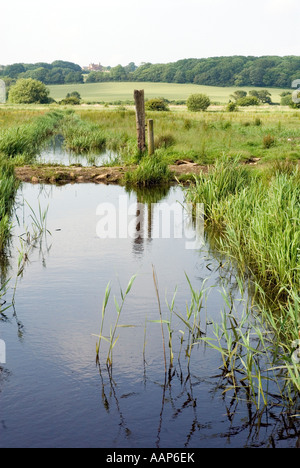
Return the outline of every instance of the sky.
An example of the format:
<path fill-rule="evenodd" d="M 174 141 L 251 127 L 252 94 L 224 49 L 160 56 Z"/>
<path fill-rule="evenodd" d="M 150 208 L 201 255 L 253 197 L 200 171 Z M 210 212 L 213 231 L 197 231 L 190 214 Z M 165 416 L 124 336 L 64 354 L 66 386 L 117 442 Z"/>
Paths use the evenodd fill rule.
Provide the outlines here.
<path fill-rule="evenodd" d="M 132 61 L 138 65 L 143 62 L 160 63 L 172 62 L 185 58 L 199 58 L 235 55 L 299 55 L 300 48 L 298 34 L 299 28 L 300 4 L 299 0 L 252 0 L 248 2 L 237 0 L 44 0 L 10 0 L 1 5 L 0 42 L 0 64 L 5 65 L 18 62 L 28 63 L 49 62 L 60 59 L 74 62 L 83 66 L 93 62 L 108 66 L 125 65 Z"/>

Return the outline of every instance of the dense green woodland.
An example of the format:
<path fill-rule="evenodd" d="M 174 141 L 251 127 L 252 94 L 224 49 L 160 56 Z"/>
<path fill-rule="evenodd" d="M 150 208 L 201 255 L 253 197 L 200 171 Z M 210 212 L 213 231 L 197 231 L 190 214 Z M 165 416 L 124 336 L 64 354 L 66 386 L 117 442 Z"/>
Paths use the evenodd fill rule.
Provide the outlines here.
<path fill-rule="evenodd" d="M 283 57 L 275 56 L 255 57 L 233 56 L 231 57 L 219 57 L 203 59 L 188 59 L 180 60 L 174 63 L 158 64 L 144 63 L 138 67 L 132 62 L 124 67 L 120 65 L 112 68 L 108 67 L 103 72 L 84 72 L 79 65 L 70 62 L 56 61 L 51 64 L 44 63 L 30 64 L 16 64 L 0 67 L 0 75 L 8 84 L 19 78 L 32 78 L 48 84 L 83 83 L 83 73 L 87 74 L 86 82 L 92 83 L 110 81 L 134 81 L 180 83 L 191 83 L 212 86 L 244 86 L 290 88 L 293 80 L 300 79 L 300 56 L 287 56 Z"/>

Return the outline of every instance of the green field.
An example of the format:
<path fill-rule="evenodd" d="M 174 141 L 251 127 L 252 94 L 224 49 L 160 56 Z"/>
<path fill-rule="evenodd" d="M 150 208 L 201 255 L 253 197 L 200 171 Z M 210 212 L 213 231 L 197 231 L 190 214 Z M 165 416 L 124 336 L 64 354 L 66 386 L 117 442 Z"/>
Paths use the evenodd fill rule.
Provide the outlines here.
<path fill-rule="evenodd" d="M 66 97 L 67 94 L 74 91 L 78 91 L 85 102 L 98 102 L 133 101 L 133 93 L 134 89 L 144 89 L 146 98 L 163 97 L 171 101 L 182 100 L 186 100 L 191 94 L 200 93 L 208 94 L 212 102 L 223 104 L 228 102 L 232 93 L 238 89 L 242 89 L 248 92 L 252 89 L 258 88 L 241 88 L 229 87 L 227 88 L 195 85 L 191 84 L 177 84 L 161 83 L 139 82 L 107 82 L 105 83 L 95 83 L 67 85 L 55 85 L 49 86 L 51 97 L 56 100 L 60 100 Z M 280 103 L 280 94 L 284 91 L 281 89 L 270 89 L 273 102 Z"/>

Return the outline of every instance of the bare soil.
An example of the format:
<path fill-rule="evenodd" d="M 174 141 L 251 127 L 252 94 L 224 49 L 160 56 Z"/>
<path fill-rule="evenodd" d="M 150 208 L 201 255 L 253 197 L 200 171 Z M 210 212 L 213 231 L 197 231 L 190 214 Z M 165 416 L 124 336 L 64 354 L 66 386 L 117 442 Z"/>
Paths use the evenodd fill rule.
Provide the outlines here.
<path fill-rule="evenodd" d="M 125 172 L 134 170 L 135 167 L 101 167 L 51 166 L 43 165 L 41 166 L 24 166 L 15 168 L 16 177 L 23 182 L 34 183 L 57 184 L 80 183 L 89 183 L 120 184 L 124 183 L 125 179 Z M 175 165 L 171 165 L 170 168 L 174 175 L 174 181 L 182 176 L 196 175 L 202 172 L 207 172 L 207 167 L 185 160 L 179 160 Z"/>

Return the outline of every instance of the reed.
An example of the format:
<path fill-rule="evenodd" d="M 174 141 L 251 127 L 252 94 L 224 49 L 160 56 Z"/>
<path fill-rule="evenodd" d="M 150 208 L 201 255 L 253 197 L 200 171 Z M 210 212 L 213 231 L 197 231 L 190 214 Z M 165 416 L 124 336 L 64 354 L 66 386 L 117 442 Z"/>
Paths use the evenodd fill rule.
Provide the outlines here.
<path fill-rule="evenodd" d="M 109 337 L 104 336 L 103 333 L 106 312 L 111 292 L 110 282 L 107 286 L 102 306 L 102 316 L 100 334 L 96 335 L 98 339 L 98 343 L 96 345 L 96 362 L 100 365 L 100 349 L 102 340 L 106 341 L 109 346 L 106 362 L 107 367 L 111 368 L 113 363 L 113 350 L 119 338 L 119 335 L 116 337 L 117 328 L 120 326 L 119 323 L 122 311 L 127 297 L 131 290 L 133 285 L 137 275 L 133 275 L 128 284 L 125 293 L 120 286 L 121 303 L 119 304 L 115 296 L 114 297 L 114 302 L 117 313 L 117 317 L 114 325 L 110 325 L 110 332 Z M 131 326 L 129 325 L 123 325 L 122 327 Z"/>

